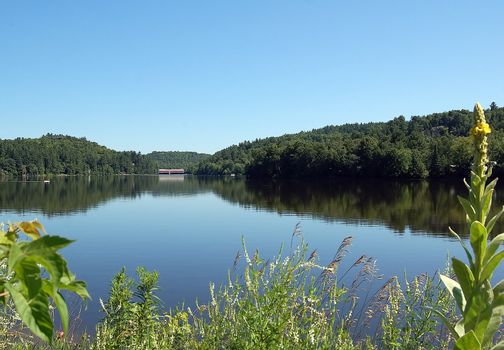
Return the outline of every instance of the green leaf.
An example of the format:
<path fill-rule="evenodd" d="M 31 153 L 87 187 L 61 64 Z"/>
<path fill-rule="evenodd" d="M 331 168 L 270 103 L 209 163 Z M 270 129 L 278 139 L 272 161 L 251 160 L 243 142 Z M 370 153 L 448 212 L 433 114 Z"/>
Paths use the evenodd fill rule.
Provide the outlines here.
<path fill-rule="evenodd" d="M 462 295 L 462 290 L 459 283 L 448 277 L 443 275 L 439 275 L 441 280 L 449 291 L 450 295 L 455 298 L 457 302 L 457 306 L 458 306 L 461 312 L 464 312 L 466 301 L 463 294 Z"/>
<path fill-rule="evenodd" d="M 465 334 L 464 319 L 462 318 L 460 318 L 458 322 L 457 321 L 454 327 L 455 330 L 459 336 L 459 337 L 462 336 Z M 454 339 L 457 339 L 458 337 L 457 338 Z"/>
<path fill-rule="evenodd" d="M 468 216 L 471 222 L 477 220 L 476 214 L 476 210 L 468 200 L 460 196 L 457 196 L 457 197 L 465 212 Z"/>
<path fill-rule="evenodd" d="M 472 190 L 471 187 L 467 182 L 466 178 L 463 178 L 463 182 L 467 189 L 470 191 Z"/>
<path fill-rule="evenodd" d="M 17 290 L 14 286 L 7 282 L 5 286 L 9 293 L 15 305 L 17 311 L 21 319 L 34 334 L 45 341 L 50 343 L 52 339 L 53 327 L 49 311 L 49 307 L 47 297 L 42 293 L 38 293 L 34 299 L 27 300 L 24 295 Z"/>
<path fill-rule="evenodd" d="M 63 297 L 60 292 L 54 290 L 53 286 L 50 281 L 44 279 L 43 288 L 44 292 L 52 298 L 59 312 L 63 329 L 66 335 L 68 331 L 69 316 L 68 309 L 67 305 Z"/>
<path fill-rule="evenodd" d="M 490 219 L 486 227 L 487 227 L 487 233 L 489 234 L 491 233 L 493 229 L 495 224 L 500 217 L 504 212 L 504 205 L 503 208 L 495 215 Z"/>
<path fill-rule="evenodd" d="M 474 332 L 470 331 L 463 336 L 458 339 L 455 343 L 454 350 L 479 350 L 481 349 L 481 345 Z"/>
<path fill-rule="evenodd" d="M 492 342 L 496 333 L 499 329 L 502 323 L 502 318 L 504 315 L 504 294 L 494 299 L 492 306 L 492 314 L 488 324 L 485 331 L 482 345 L 486 347 L 492 344 Z"/>
<path fill-rule="evenodd" d="M 484 225 L 478 221 L 474 221 L 470 227 L 470 242 L 475 254 L 475 262 L 477 266 L 481 266 L 483 261 L 484 256 L 483 255 L 486 250 L 487 240 L 487 233 L 486 229 Z"/>
<path fill-rule="evenodd" d="M 492 306 L 495 310 L 495 308 L 504 306 L 504 295 L 497 295 L 499 296 L 494 296 L 494 300 L 493 301 Z M 504 310 L 500 309 L 497 311 L 494 312 L 504 312 Z M 503 315 L 504 317 L 504 314 Z"/>
<path fill-rule="evenodd" d="M 467 257 L 470 264 L 470 267 L 473 268 L 474 266 L 473 258 L 465 243 L 464 242 L 456 232 L 450 227 L 449 228 L 448 227 L 449 231 L 453 236 L 455 236 L 463 248 L 465 252 Z"/>
<path fill-rule="evenodd" d="M 483 195 L 482 202 L 482 209 L 481 207 L 482 213 L 484 218 L 486 218 L 489 212 L 491 205 L 492 201 L 492 197 L 494 190 L 490 190 Z"/>
<path fill-rule="evenodd" d="M 472 272 L 469 267 L 459 260 L 455 258 L 452 258 L 452 266 L 455 274 L 457 278 L 466 300 L 470 299 L 474 282 L 474 277 Z"/>
<path fill-rule="evenodd" d="M 1 234 L 0 232 L 0 246 L 8 247 L 13 244 L 13 241 L 7 237 L 7 234 Z"/>
<path fill-rule="evenodd" d="M 482 342 L 484 338 L 485 332 L 492 316 L 492 311 L 493 291 L 489 282 L 485 279 L 482 283 L 479 289 L 474 292 L 472 298 L 468 302 L 463 315 L 465 330 L 473 330 L 478 339 Z"/>
<path fill-rule="evenodd" d="M 20 261 L 23 257 L 23 253 L 21 249 L 18 244 L 13 243 L 10 248 L 9 253 L 7 264 L 9 273 L 12 272 L 19 260 Z"/>
<path fill-rule="evenodd" d="M 504 251 L 499 252 L 501 253 L 496 254 L 492 257 L 489 260 L 484 266 L 481 275 L 481 280 L 490 279 L 491 279 L 493 273 L 497 267 L 504 257 Z"/>
<path fill-rule="evenodd" d="M 68 333 L 69 315 L 67 306 L 65 301 L 62 295 L 58 292 L 56 292 L 52 297 L 61 317 L 61 321 L 63 326 L 64 333 L 66 334 Z"/>
<path fill-rule="evenodd" d="M 42 286 L 42 279 L 40 275 L 41 272 L 39 266 L 35 262 L 28 258 L 26 258 L 19 261 L 14 268 L 15 278 L 19 284 L 19 286 L 24 292 L 28 299 L 34 298 L 40 291 Z"/>
<path fill-rule="evenodd" d="M 74 242 L 75 241 L 58 236 L 44 236 L 39 239 L 35 241 L 31 242 L 27 245 L 27 253 L 31 254 L 35 254 L 37 251 L 42 250 L 49 249 L 54 252 L 63 248 Z"/>
<path fill-rule="evenodd" d="M 504 292 L 504 279 L 503 279 L 494 286 L 493 290 L 495 295 L 497 295 Z"/>
<path fill-rule="evenodd" d="M 487 248 L 483 262 L 486 262 L 493 256 L 504 240 L 504 233 L 498 234 L 500 235 L 495 236 L 487 247 Z"/>
<path fill-rule="evenodd" d="M 465 310 L 466 305 L 466 301 L 465 296 L 462 291 L 461 289 L 456 288 L 452 290 L 453 294 L 453 295 L 458 306 L 461 311 Z"/>
<path fill-rule="evenodd" d="M 454 327 L 453 327 L 452 323 L 448 320 L 444 314 L 438 310 L 434 308 L 426 306 L 426 309 L 431 311 L 437 315 L 443 322 L 450 332 L 452 336 L 456 339 L 458 339 L 464 333 L 462 333 Z"/>
<path fill-rule="evenodd" d="M 483 262 L 485 263 L 493 256 L 500 246 L 504 240 L 504 233 L 502 233 L 494 237 L 490 243 L 487 247 L 487 248 Z"/>
<path fill-rule="evenodd" d="M 64 289 L 73 292 L 80 296 L 83 299 L 91 299 L 91 298 L 86 288 L 86 283 L 83 281 L 77 280 L 69 283 L 64 283 L 60 284 L 59 288 Z"/>
<path fill-rule="evenodd" d="M 6 239 L 13 243 L 18 239 L 17 231 L 12 231 L 8 230 L 10 231 L 6 233 L 5 236 Z"/>
<path fill-rule="evenodd" d="M 475 172 L 471 171 L 471 189 L 478 188 L 479 184 L 481 183 L 481 179 Z"/>
<path fill-rule="evenodd" d="M 55 288 L 58 287 L 61 277 L 67 273 L 68 273 L 67 263 L 60 255 L 56 253 L 57 250 L 71 243 L 72 241 L 56 236 L 45 236 L 37 240 L 30 242 L 22 247 L 23 252 L 35 261 L 43 266 L 49 273 Z"/>
<path fill-rule="evenodd" d="M 498 179 L 499 178 L 496 178 L 492 181 L 486 186 L 484 194 L 486 194 L 491 191 L 494 190 L 495 187 L 497 183 Z"/>

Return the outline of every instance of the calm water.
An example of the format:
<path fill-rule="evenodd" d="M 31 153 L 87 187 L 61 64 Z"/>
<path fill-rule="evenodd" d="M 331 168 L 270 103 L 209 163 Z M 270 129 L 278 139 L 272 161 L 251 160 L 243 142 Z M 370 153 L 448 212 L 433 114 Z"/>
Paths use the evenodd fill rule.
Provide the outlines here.
<path fill-rule="evenodd" d="M 241 236 L 245 237 L 249 250 L 259 249 L 263 257 L 274 256 L 282 243 L 289 243 L 294 226 L 300 222 L 304 238 L 312 248 L 317 248 L 323 264 L 331 259 L 344 237 L 353 236 L 353 244 L 344 264 L 350 265 L 363 254 L 376 258 L 380 272 L 387 278 L 406 273 L 411 276 L 424 272 L 431 274 L 445 265 L 447 254 L 464 257 L 458 244 L 446 234 L 449 225 L 464 234 L 464 219 L 456 198 L 457 193 L 465 195 L 465 189 L 459 180 L 430 182 L 356 181 L 345 180 L 317 183 L 296 182 L 276 183 L 254 183 L 232 178 L 207 178 L 163 176 L 52 178 L 50 185 L 39 182 L 0 182 L 0 221 L 7 222 L 39 218 L 50 234 L 57 234 L 78 240 L 63 251 L 77 277 L 87 281 L 93 300 L 81 317 L 89 327 L 102 317 L 98 310 L 98 298 L 106 299 L 111 277 L 124 266 L 132 274 L 138 265 L 160 272 L 161 297 L 168 308 L 184 302 L 191 305 L 196 298 L 204 302 L 207 298 L 208 283 L 225 281 L 228 269 L 241 245 Z M 497 195 L 494 201 L 498 206 L 504 203 L 504 197 Z M 502 277 L 504 272 L 501 268 L 495 277 Z M 504 231 L 502 223 L 495 232 Z"/>

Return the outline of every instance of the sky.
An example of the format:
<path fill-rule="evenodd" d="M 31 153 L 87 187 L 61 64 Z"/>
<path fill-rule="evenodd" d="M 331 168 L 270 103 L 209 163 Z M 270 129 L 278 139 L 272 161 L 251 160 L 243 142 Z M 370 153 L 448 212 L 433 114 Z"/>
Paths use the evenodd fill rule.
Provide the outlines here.
<path fill-rule="evenodd" d="M 239 142 L 345 123 L 385 121 L 401 115 L 407 117 L 456 109 L 471 109 L 477 100 L 487 108 L 492 101 L 504 106 L 504 1 L 460 1 L 450 0 L 394 1 L 250 0 L 172 1 L 168 0 L 114 1 L 0 0 L 0 138 L 35 137 L 50 133 L 83 137 L 116 150 L 133 150 L 142 152 L 186 150 L 211 153 Z"/>

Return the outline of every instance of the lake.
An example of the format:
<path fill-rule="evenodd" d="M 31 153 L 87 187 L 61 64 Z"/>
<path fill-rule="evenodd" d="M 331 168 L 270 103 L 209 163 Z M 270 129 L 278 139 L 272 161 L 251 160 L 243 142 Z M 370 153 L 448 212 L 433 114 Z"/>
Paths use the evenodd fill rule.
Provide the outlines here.
<path fill-rule="evenodd" d="M 78 278 L 86 281 L 93 299 L 81 314 L 82 321 L 92 332 L 93 326 L 103 315 L 99 311 L 99 298 L 106 300 L 111 278 L 124 266 L 132 276 L 138 265 L 160 273 L 160 296 L 167 308 L 182 304 L 193 305 L 195 300 L 207 301 L 209 282 L 224 283 L 244 236 L 249 251 L 259 250 L 262 257 L 268 258 L 276 254 L 282 244 L 289 244 L 294 228 L 299 224 L 304 239 L 312 249 L 318 249 L 321 264 L 329 263 L 344 237 L 353 236 L 353 243 L 343 265 L 349 266 L 363 254 L 376 258 L 378 269 L 385 279 L 395 275 L 412 277 L 423 272 L 433 275 L 445 266 L 448 254 L 463 258 L 463 253 L 457 242 L 447 234 L 449 226 L 466 236 L 463 215 L 456 194 L 467 195 L 461 179 L 438 181 L 341 180 L 310 182 L 252 182 L 234 178 L 202 178 L 190 176 L 114 176 L 110 177 L 56 177 L 48 185 L 41 182 L 0 182 L 0 210 L 2 223 L 39 219 L 49 232 L 77 240 L 62 252 Z M 498 190 L 493 207 L 503 206 L 504 197 Z M 494 232 L 504 232 L 502 219 Z M 494 277 L 503 278 L 504 272 L 501 266 Z"/>

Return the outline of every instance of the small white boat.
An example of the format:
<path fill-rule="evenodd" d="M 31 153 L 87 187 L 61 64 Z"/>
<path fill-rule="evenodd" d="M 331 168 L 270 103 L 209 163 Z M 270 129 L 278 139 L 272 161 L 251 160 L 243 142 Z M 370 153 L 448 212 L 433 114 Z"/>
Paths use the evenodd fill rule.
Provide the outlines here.
<path fill-rule="evenodd" d="M 44 180 L 43 182 L 46 184 L 50 183 L 50 180 Z"/>

